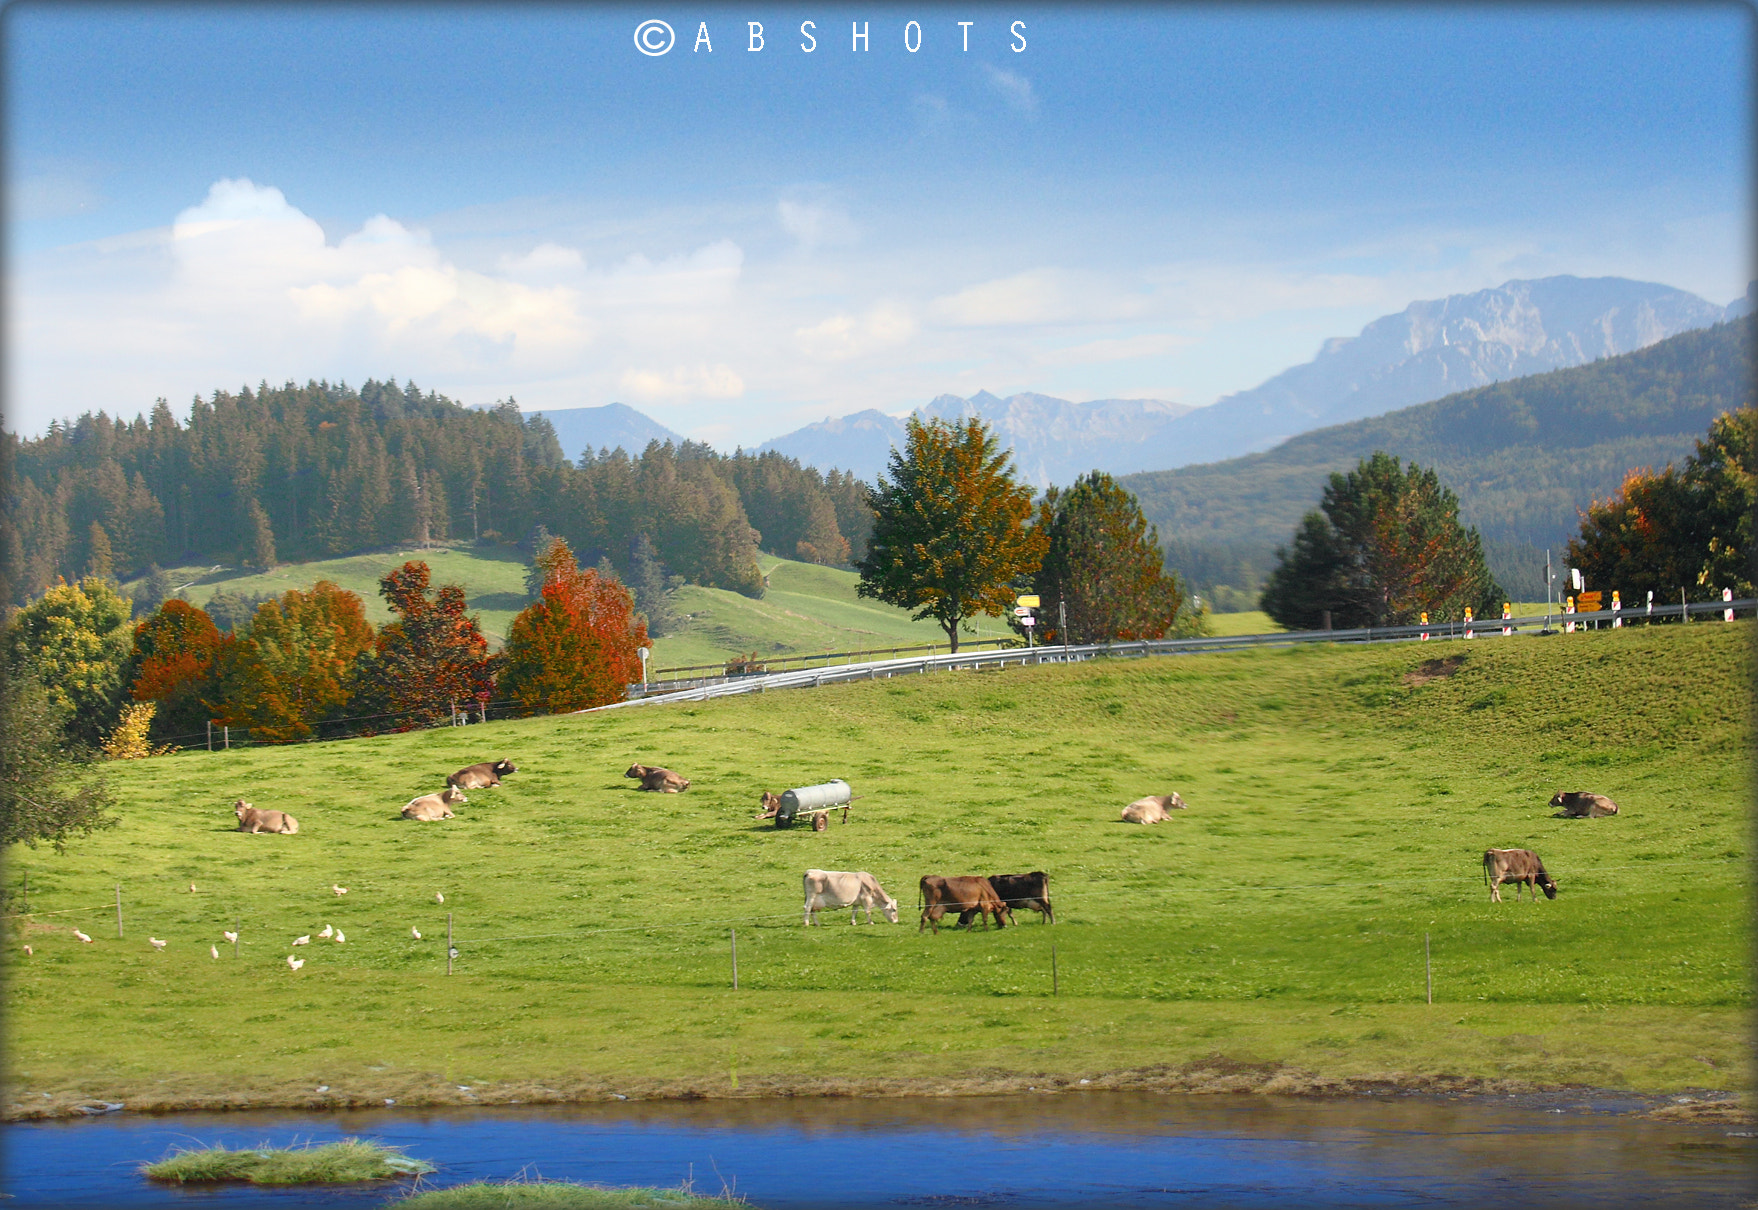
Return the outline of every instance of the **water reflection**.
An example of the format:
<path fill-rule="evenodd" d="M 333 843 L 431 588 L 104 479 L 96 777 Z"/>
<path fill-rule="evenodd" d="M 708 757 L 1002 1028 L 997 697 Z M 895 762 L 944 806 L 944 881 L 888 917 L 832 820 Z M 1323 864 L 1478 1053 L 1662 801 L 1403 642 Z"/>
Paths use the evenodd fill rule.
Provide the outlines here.
<path fill-rule="evenodd" d="M 1398 1098 L 1335 1101 L 1096 1093 L 1067 1095 L 893 1100 L 831 1099 L 617 1103 L 587 1106 L 131 1117 L 6 1127 L 6 1188 L 14 1206 L 377 1206 L 391 1198 L 389 1187 L 330 1190 L 178 1190 L 152 1186 L 134 1168 L 181 1145 L 283 1145 L 357 1135 L 373 1137 L 439 1164 L 438 1184 L 528 1175 L 620 1185 L 673 1185 L 693 1176 L 698 1191 L 718 1192 L 724 1182 L 766 1210 L 924 1206 L 1063 1208 L 1230 1206 L 1738 1206 L 1751 1195 L 1755 1141 L 1716 1127 L 1647 1122 L 1624 1115 L 1566 1112 L 1481 1102 Z"/>

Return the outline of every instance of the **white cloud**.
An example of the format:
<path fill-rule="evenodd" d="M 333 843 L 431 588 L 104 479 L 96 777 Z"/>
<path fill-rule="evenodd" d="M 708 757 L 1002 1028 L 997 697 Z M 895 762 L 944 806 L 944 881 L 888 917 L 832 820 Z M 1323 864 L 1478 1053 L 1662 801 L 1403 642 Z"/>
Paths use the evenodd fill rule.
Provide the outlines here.
<path fill-rule="evenodd" d="M 1010 70 L 996 68 L 991 65 L 984 66 L 990 84 L 1013 109 L 1028 115 L 1035 115 L 1038 107 L 1038 100 L 1030 80 Z"/>
<path fill-rule="evenodd" d="M 681 366 L 662 371 L 631 369 L 622 374 L 619 384 L 633 397 L 644 402 L 674 402 L 704 399 L 720 400 L 737 398 L 744 394 L 745 386 L 740 376 L 727 365 L 699 366 Z"/>
<path fill-rule="evenodd" d="M 778 218 L 783 228 L 802 247 L 809 250 L 822 246 L 849 244 L 856 238 L 856 228 L 847 211 L 822 198 L 784 197 L 777 204 Z"/>
<path fill-rule="evenodd" d="M 919 325 L 907 308 L 897 303 L 878 303 L 858 317 L 841 312 L 813 325 L 796 329 L 794 334 L 801 350 L 812 357 L 829 361 L 843 361 L 898 347 L 919 333 Z"/>

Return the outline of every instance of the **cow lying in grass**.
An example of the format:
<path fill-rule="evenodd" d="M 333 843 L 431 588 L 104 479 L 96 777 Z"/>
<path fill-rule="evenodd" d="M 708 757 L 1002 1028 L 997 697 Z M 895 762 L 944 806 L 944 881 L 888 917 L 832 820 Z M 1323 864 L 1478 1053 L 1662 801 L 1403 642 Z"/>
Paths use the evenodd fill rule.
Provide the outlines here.
<path fill-rule="evenodd" d="M 248 802 L 241 799 L 235 801 L 234 813 L 238 821 L 238 830 L 252 834 L 264 832 L 283 834 L 293 834 L 298 832 L 299 825 L 294 817 L 281 811 L 255 808 Z"/>
<path fill-rule="evenodd" d="M 450 806 L 463 804 L 468 801 L 465 795 L 455 786 L 448 785 L 444 790 L 415 798 L 402 808 L 401 814 L 403 818 L 421 821 L 437 821 L 455 817 Z"/>
<path fill-rule="evenodd" d="M 1595 818 L 1619 814 L 1617 805 L 1607 797 L 1596 793 L 1584 792 L 1566 792 L 1558 791 L 1550 801 L 1549 805 L 1562 808 L 1556 817 L 1579 818 Z"/>
<path fill-rule="evenodd" d="M 1146 825 L 1170 819 L 1169 809 L 1186 809 L 1186 805 L 1180 796 L 1175 792 L 1167 795 L 1157 795 L 1142 797 L 1122 809 L 1122 821 Z"/>
<path fill-rule="evenodd" d="M 447 785 L 463 790 L 500 786 L 502 778 L 516 771 L 516 767 L 511 760 L 503 759 L 498 761 L 475 764 L 459 770 L 447 778 Z"/>
<path fill-rule="evenodd" d="M 633 764 L 625 773 L 626 777 L 640 779 L 639 790 L 674 793 L 687 789 L 691 782 L 674 772 L 664 768 Z"/>

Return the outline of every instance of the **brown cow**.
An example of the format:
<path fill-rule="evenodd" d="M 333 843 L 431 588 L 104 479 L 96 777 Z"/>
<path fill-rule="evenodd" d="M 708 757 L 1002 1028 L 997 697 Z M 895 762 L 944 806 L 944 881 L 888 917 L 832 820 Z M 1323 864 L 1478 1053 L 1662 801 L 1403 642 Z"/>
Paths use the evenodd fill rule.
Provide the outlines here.
<path fill-rule="evenodd" d="M 937 936 L 938 922 L 948 910 L 959 910 L 959 927 L 968 928 L 974 916 L 982 916 L 987 930 L 991 915 L 999 929 L 1012 917 L 1007 905 L 1002 901 L 986 877 L 978 876 L 944 876 L 926 875 L 921 878 L 919 885 L 922 908 L 918 934 L 924 926 L 931 925 Z"/>
<path fill-rule="evenodd" d="M 503 759 L 498 761 L 479 763 L 459 770 L 447 778 L 447 785 L 464 790 L 500 786 L 502 778 L 518 770 L 511 760 Z"/>
<path fill-rule="evenodd" d="M 1618 814 L 1618 807 L 1612 800 L 1600 794 L 1587 792 L 1566 792 L 1558 791 L 1550 801 L 1549 805 L 1562 808 L 1556 817 L 1579 818 L 1596 818 Z"/>
<path fill-rule="evenodd" d="M 1170 819 L 1169 809 L 1186 809 L 1186 805 L 1179 795 L 1175 792 L 1167 795 L 1154 795 L 1141 798 L 1123 808 L 1121 817 L 1123 821 L 1146 825 Z"/>
<path fill-rule="evenodd" d="M 450 807 L 468 802 L 466 796 L 455 786 L 448 785 L 444 790 L 415 798 L 403 807 L 401 813 L 403 818 L 424 821 L 437 821 L 455 817 Z"/>
<path fill-rule="evenodd" d="M 295 817 L 277 810 L 257 809 L 247 802 L 241 799 L 236 801 L 234 811 L 238 821 L 238 830 L 253 834 L 264 832 L 283 834 L 296 834 L 299 826 Z"/>
<path fill-rule="evenodd" d="M 1524 849 L 1490 849 L 1485 852 L 1482 862 L 1486 884 L 1490 885 L 1492 902 L 1502 902 L 1498 887 L 1506 881 L 1522 884 L 1531 892 L 1532 901 L 1536 902 L 1538 888 L 1542 888 L 1547 898 L 1555 900 L 1558 890 L 1557 882 L 1547 873 L 1541 860 L 1532 851 Z M 1516 887 L 1516 898 L 1518 902 L 1520 887 Z"/>
<path fill-rule="evenodd" d="M 633 764 L 625 773 L 626 777 L 640 779 L 641 784 L 637 788 L 641 790 L 674 793 L 687 789 L 691 782 L 674 772 L 664 768 Z"/>
<path fill-rule="evenodd" d="M 1054 918 L 1049 896 L 1047 874 L 1040 870 L 1024 874 L 990 875 L 988 880 L 999 898 L 1006 904 L 1010 911 L 1022 907 L 1030 908 L 1039 912 L 1046 923 L 1054 923 Z"/>

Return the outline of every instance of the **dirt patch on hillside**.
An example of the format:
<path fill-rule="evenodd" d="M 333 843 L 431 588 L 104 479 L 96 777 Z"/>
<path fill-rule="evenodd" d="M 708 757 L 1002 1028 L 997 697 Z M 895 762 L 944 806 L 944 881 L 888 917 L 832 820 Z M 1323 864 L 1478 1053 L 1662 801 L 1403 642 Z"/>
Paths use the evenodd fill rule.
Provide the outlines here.
<path fill-rule="evenodd" d="M 1425 661 L 1415 669 L 1404 674 L 1403 679 L 1405 683 L 1414 686 L 1420 686 L 1435 680 L 1448 678 L 1456 673 L 1465 663 L 1466 656 L 1454 655 Z"/>
<path fill-rule="evenodd" d="M 459 1086 L 429 1073 L 325 1087 L 270 1085 L 224 1091 L 143 1086 L 12 1095 L 0 1121 L 67 1118 L 115 1112 L 148 1113 L 290 1109 L 314 1111 L 394 1107 L 408 1110 L 485 1105 L 560 1105 L 615 1101 L 716 1100 L 783 1098 L 930 1098 L 1007 1095 L 1046 1095 L 1123 1091 L 1195 1095 L 1236 1094 L 1331 1098 L 1436 1097 L 1454 1100 L 1491 1100 L 1511 1107 L 1552 1108 L 1565 1112 L 1638 1114 L 1664 1120 L 1748 1124 L 1758 1121 L 1751 1095 L 1697 1088 L 1676 1094 L 1645 1094 L 1572 1085 L 1546 1086 L 1523 1081 L 1389 1072 L 1357 1077 L 1330 1077 L 1279 1062 L 1256 1062 L 1215 1054 L 1176 1065 L 1164 1064 L 1077 1076 L 981 1069 L 943 1077 L 840 1079 L 778 1075 L 741 1078 L 736 1084 L 724 1076 L 670 1080 L 609 1080 L 580 1076 Z"/>

